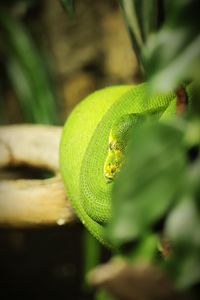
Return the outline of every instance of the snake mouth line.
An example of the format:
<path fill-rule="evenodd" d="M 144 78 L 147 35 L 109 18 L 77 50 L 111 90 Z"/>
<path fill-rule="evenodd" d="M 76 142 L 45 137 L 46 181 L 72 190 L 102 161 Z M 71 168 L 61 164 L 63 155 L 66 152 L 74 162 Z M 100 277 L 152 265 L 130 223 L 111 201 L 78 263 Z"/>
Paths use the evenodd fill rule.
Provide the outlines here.
<path fill-rule="evenodd" d="M 111 176 L 108 174 L 103 175 L 105 176 L 106 182 L 107 184 L 108 182 L 108 184 L 113 182 L 113 177 L 109 177 Z"/>

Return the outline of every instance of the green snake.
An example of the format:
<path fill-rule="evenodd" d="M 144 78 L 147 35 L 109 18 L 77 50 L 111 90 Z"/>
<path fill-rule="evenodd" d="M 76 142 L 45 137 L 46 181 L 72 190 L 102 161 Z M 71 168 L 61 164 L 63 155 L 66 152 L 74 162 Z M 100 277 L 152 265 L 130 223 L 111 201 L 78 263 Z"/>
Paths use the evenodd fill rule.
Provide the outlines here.
<path fill-rule="evenodd" d="M 105 226 L 111 218 L 111 194 L 114 178 L 124 162 L 124 150 L 127 144 L 130 128 L 134 128 L 149 119 L 153 119 L 158 120 L 165 119 L 176 114 L 176 93 L 172 91 L 147 97 L 148 87 L 148 83 L 144 83 L 137 85 L 129 85 L 109 87 L 103 89 L 95 92 L 87 97 L 77 105 L 67 120 L 63 130 L 60 147 L 60 164 L 61 172 L 67 195 L 76 213 L 82 222 L 90 232 L 94 236 L 102 243 L 106 246 L 112 247 L 104 235 Z M 186 86 L 186 93 L 190 95 L 190 88 Z"/>

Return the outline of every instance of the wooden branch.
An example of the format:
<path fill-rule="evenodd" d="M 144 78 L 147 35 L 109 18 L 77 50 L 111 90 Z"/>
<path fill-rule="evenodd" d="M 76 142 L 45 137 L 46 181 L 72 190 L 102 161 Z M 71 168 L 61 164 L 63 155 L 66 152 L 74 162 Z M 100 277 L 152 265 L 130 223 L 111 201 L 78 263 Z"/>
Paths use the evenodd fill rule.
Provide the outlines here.
<path fill-rule="evenodd" d="M 22 179 L 12 180 L 0 180 L 0 225 L 11 226 L 22 226 L 54 224 L 62 225 L 66 223 L 70 223 L 76 220 L 76 218 L 68 200 L 67 200 L 62 181 L 59 174 L 59 146 L 62 127 L 39 125 L 13 125 L 9 126 L 4 126 L 0 128 L 0 167 L 26 165 L 39 168 L 44 168 L 54 172 L 55 176 L 49 179 L 41 180 Z"/>
<path fill-rule="evenodd" d="M 43 224 L 55 224 L 62 225 L 66 223 L 70 223 L 76 219 L 70 205 L 66 198 L 63 186 L 59 176 L 54 178 L 43 180 L 27 180 L 5 181 L 0 182 L 0 224 L 3 224 L 13 226 L 23 226 Z"/>
<path fill-rule="evenodd" d="M 0 167 L 19 165 L 24 164 L 40 168 L 45 168 L 54 172 L 58 172 L 59 168 L 59 145 L 62 127 L 39 125 L 12 125 L 8 126 L 2 126 L 0 129 Z"/>
<path fill-rule="evenodd" d="M 185 296 L 179 294 L 174 288 L 172 283 L 163 271 L 156 266 L 149 263 L 140 262 L 134 263 L 128 263 L 121 259 L 114 259 L 109 262 L 105 264 L 98 266 L 88 274 L 88 279 L 89 283 L 97 287 L 103 288 L 107 290 L 110 294 L 118 299 L 123 300 L 167 300 L 186 300 Z"/>

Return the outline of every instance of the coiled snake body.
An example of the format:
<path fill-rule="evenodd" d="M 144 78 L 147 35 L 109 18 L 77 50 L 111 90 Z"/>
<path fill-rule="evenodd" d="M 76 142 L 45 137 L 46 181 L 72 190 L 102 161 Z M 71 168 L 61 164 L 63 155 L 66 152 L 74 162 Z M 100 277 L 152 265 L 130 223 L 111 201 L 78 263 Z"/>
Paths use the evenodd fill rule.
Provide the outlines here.
<path fill-rule="evenodd" d="M 111 217 L 111 191 L 113 183 L 113 178 L 120 168 L 123 161 L 123 150 L 126 146 L 129 128 L 133 127 L 141 122 L 145 121 L 146 117 L 157 119 L 164 119 L 176 113 L 176 94 L 172 92 L 147 97 L 147 84 L 143 83 L 135 86 L 121 86 L 109 87 L 95 92 L 79 103 L 67 120 L 63 131 L 60 148 L 60 166 L 63 179 L 67 194 L 78 216 L 82 222 L 93 235 L 103 244 L 112 247 L 106 239 L 104 235 L 104 227 Z"/>

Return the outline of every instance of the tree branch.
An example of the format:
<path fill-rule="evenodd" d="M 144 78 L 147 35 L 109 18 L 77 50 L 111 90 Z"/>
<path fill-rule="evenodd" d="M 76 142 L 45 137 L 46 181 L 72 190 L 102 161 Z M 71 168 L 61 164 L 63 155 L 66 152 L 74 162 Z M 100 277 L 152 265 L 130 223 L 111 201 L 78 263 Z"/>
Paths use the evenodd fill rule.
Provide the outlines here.
<path fill-rule="evenodd" d="M 4 126 L 0 128 L 0 168 L 5 167 L 27 165 L 31 167 L 44 168 L 54 172 L 55 176 L 49 179 L 27 179 L 7 180 L 5 179 L 0 181 L 0 225 L 11 226 L 22 226 L 56 224 L 60 225 L 73 222 L 76 218 L 68 200 L 67 200 L 62 181 L 59 174 L 59 146 L 62 127 L 39 125 L 12 125 L 10 126 Z"/>

